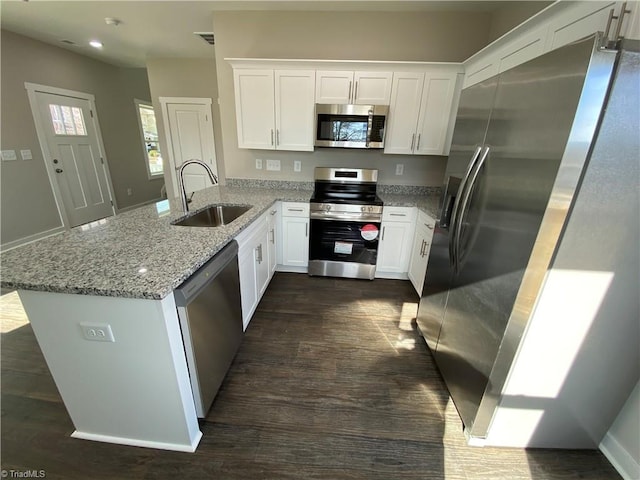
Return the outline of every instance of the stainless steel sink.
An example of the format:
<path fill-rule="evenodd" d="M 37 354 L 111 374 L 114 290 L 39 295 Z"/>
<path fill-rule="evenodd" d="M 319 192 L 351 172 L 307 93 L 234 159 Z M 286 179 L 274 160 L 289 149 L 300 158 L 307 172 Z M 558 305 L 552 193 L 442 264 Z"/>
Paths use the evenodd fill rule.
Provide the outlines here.
<path fill-rule="evenodd" d="M 181 226 L 202 227 L 215 227 L 227 225 L 252 208 L 250 205 L 212 205 L 207 208 L 176 222 L 172 222 L 173 225 Z"/>

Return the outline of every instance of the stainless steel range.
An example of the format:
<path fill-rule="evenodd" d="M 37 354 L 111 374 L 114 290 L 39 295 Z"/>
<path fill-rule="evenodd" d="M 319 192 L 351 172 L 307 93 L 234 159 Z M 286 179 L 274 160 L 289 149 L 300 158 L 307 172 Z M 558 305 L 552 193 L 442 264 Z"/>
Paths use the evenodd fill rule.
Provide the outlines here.
<path fill-rule="evenodd" d="M 317 167 L 315 171 L 315 189 L 310 205 L 309 275 L 370 279 L 374 279 L 382 215 L 383 201 L 376 195 L 378 171 L 373 169 L 328 168 Z"/>

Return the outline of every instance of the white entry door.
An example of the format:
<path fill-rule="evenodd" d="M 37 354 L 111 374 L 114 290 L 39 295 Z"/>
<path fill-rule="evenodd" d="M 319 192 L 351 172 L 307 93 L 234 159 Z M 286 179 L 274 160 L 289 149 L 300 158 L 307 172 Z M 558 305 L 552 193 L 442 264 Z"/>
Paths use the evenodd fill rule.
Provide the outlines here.
<path fill-rule="evenodd" d="M 183 162 L 192 159 L 198 159 L 208 164 L 216 176 L 218 175 L 214 143 L 213 126 L 211 116 L 211 99 L 181 98 L 166 98 L 160 97 L 162 106 L 168 145 L 170 150 L 169 160 L 173 184 L 176 195 L 180 193 L 177 176 L 177 170 Z M 184 172 L 184 182 L 187 193 L 195 191 L 211 186 L 211 182 L 206 171 L 200 165 L 189 165 Z"/>
<path fill-rule="evenodd" d="M 90 100 L 62 95 L 35 91 L 35 97 L 42 133 L 46 142 L 45 160 L 54 183 L 69 227 L 73 227 L 113 215 L 114 211 L 108 178 L 100 145 L 99 134 Z"/>

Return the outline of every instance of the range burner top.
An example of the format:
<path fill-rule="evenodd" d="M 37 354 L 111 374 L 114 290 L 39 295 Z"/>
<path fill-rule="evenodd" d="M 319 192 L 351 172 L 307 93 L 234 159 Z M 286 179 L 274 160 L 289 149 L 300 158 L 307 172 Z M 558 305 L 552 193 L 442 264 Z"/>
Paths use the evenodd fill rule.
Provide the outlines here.
<path fill-rule="evenodd" d="M 312 204 L 328 203 L 336 205 L 365 205 L 382 206 L 384 202 L 376 195 L 378 170 L 367 169 L 328 168 L 318 167 L 315 170 L 315 184 L 314 193 L 311 199 Z"/>

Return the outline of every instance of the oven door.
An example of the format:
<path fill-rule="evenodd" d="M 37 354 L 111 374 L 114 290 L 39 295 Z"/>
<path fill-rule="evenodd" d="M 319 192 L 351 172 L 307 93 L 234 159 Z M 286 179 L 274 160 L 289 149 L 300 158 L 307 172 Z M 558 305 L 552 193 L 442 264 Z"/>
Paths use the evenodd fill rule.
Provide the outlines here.
<path fill-rule="evenodd" d="M 310 223 L 309 265 L 308 273 L 311 275 L 374 279 L 380 231 L 380 223 L 354 220 L 337 220 L 315 219 L 311 218 Z"/>

